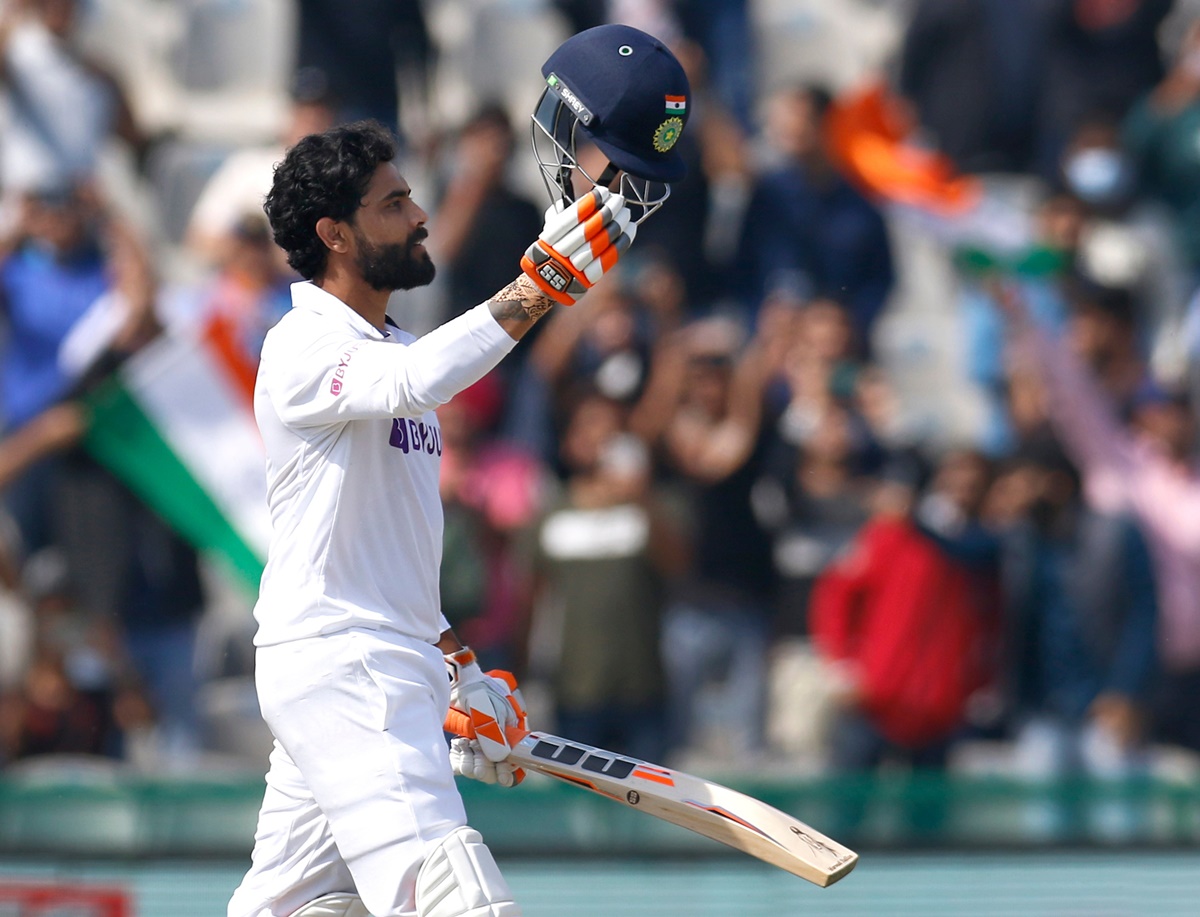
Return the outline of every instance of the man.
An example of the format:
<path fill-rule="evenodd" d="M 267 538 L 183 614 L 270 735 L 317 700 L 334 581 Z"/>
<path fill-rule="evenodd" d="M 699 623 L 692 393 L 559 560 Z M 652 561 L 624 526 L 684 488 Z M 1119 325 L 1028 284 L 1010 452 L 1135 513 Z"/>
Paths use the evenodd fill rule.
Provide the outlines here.
<path fill-rule="evenodd" d="M 849 309 L 861 353 L 870 354 L 873 323 L 884 308 L 896 278 L 887 227 L 881 211 L 848 182 L 827 155 L 823 128 L 831 97 L 821 88 L 795 85 L 776 91 L 766 103 L 764 134 L 775 162 L 756 179 L 742 227 L 735 295 L 748 298 L 749 309 L 756 315 L 765 299 L 781 291 L 836 298 Z"/>
<path fill-rule="evenodd" d="M 662 44 L 631 28 L 607 27 L 598 36 L 575 36 L 546 63 L 548 84 L 591 110 L 590 136 L 611 144 L 613 170 L 577 199 L 560 185 L 564 200 L 549 209 L 546 227 L 522 260 L 523 274 L 489 300 L 417 340 L 392 324 L 385 312 L 391 292 L 430 283 L 435 270 L 423 246 L 426 218 L 394 164 L 396 140 L 375 122 L 351 124 L 300 140 L 279 166 L 265 207 L 276 242 L 305 281 L 293 286 L 293 309 L 266 335 L 254 402 L 267 453 L 268 498 L 275 530 L 257 604 L 256 675 L 262 712 L 276 738 L 250 871 L 228 905 L 229 917 L 516 917 L 520 912 L 480 835 L 468 828 L 454 773 L 511 786 L 521 776 L 505 759 L 525 720 L 512 682 L 484 675 L 439 611 L 438 574 L 443 532 L 438 480 L 441 437 L 434 409 L 492 369 L 555 302 L 571 305 L 616 262 L 636 230 L 623 195 L 607 189 L 637 151 L 625 114 L 603 108 L 603 89 L 657 93 L 651 117 L 663 121 L 663 96 L 686 98 L 686 79 Z M 650 150 L 653 124 L 637 166 L 648 179 L 670 180 L 670 148 Z M 477 738 L 455 741 L 448 756 L 441 727 L 451 705 L 471 717 Z M 597 71 L 606 75 L 602 90 L 587 89 Z"/>

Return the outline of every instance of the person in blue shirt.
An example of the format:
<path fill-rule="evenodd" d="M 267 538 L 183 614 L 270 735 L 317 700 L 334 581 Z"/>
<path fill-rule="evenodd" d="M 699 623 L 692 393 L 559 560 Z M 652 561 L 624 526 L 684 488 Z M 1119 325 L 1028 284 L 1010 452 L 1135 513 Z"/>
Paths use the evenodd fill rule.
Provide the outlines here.
<path fill-rule="evenodd" d="M 891 246 L 882 213 L 839 173 L 825 152 L 822 123 L 831 100 L 824 91 L 804 86 L 782 90 L 769 100 L 764 135 L 775 162 L 767 166 L 757 179 L 745 216 L 733 292 L 749 302 L 752 313 L 770 293 L 787 288 L 807 297 L 817 295 L 835 299 L 850 311 L 860 347 L 869 352 L 872 325 L 884 307 L 895 280 Z"/>
<path fill-rule="evenodd" d="M 30 461 L 3 494 L 27 555 L 49 546 L 63 551 L 82 614 L 118 634 L 121 647 L 112 660 L 114 670 L 145 685 L 158 720 L 162 754 L 189 756 L 199 747 L 194 670 L 196 623 L 204 602 L 195 550 L 77 445 L 87 423 L 79 410 L 72 424 L 44 422 L 68 408 L 75 397 L 157 333 L 156 288 L 148 257 L 129 228 L 110 215 L 89 187 L 64 185 L 24 196 L 17 243 L 0 265 L 0 308 L 5 340 L 0 355 L 0 403 L 6 471 L 15 451 Z M 42 436 L 43 427 L 53 431 L 34 448 L 14 447 L 12 443 Z"/>
<path fill-rule="evenodd" d="M 1146 714 L 1158 667 L 1155 645 L 1158 608 L 1150 556 L 1143 536 L 1130 518 L 1094 512 L 1082 501 L 1078 474 L 1052 439 L 1038 435 L 1022 445 L 1007 468 L 1007 487 L 1025 494 L 1024 505 L 1002 535 L 1002 581 L 1006 611 L 1010 708 L 1015 732 L 1015 762 L 1022 775 L 1038 779 L 1086 776 L 1125 782 L 1146 771 Z M 1067 797 L 1037 815 L 1042 826 L 1067 841 L 1075 829 L 1130 831 L 1133 807 L 1092 810 L 1100 821 L 1082 821 Z"/>

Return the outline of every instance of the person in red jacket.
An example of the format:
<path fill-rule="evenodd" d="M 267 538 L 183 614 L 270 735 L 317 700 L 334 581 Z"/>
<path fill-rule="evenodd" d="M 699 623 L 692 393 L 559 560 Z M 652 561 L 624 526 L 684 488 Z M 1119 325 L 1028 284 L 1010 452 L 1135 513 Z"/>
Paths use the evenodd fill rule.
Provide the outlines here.
<path fill-rule="evenodd" d="M 928 490 L 913 512 L 881 512 L 865 525 L 846 554 L 829 566 L 817 580 L 810 608 L 810 628 L 815 647 L 838 686 L 838 702 L 829 733 L 830 765 L 839 772 L 872 770 L 886 761 L 898 760 L 916 769 L 943 768 L 952 737 L 965 725 L 969 701 L 992 681 L 998 652 L 999 614 L 997 583 L 997 542 L 979 523 L 978 511 L 991 477 L 987 461 L 974 452 L 952 452 L 941 460 Z"/>

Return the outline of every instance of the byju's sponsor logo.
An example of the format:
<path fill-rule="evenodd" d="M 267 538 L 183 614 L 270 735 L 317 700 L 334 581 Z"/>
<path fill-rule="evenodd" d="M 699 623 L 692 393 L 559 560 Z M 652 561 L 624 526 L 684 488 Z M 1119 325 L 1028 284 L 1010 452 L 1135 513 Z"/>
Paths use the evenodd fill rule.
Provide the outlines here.
<path fill-rule="evenodd" d="M 443 447 L 440 429 L 436 426 L 412 419 L 395 418 L 393 422 L 388 444 L 406 453 L 415 452 L 441 456 Z"/>
<path fill-rule="evenodd" d="M 343 382 L 349 361 L 360 345 L 356 344 L 348 348 L 340 357 L 338 365 L 335 369 L 331 380 L 330 391 L 332 395 L 336 396 L 340 394 L 343 388 Z"/>

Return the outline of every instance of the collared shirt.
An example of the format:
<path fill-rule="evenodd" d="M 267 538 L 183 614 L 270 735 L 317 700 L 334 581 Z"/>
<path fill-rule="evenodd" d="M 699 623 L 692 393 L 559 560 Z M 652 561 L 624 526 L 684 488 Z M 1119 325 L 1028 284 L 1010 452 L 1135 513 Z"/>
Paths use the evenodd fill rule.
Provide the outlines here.
<path fill-rule="evenodd" d="M 267 454 L 267 497 L 274 530 L 255 612 L 259 627 L 255 642 L 259 647 L 359 627 L 388 630 L 434 643 L 449 625 L 441 614 L 438 584 L 443 522 L 438 483 L 442 442 L 434 409 L 491 370 L 516 344 L 482 304 L 418 339 L 398 329 L 382 332 L 336 298 L 309 282 L 292 286 L 293 308 L 265 337 L 255 393 L 255 411 Z"/>

